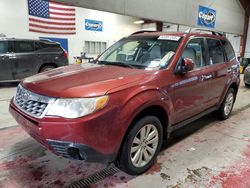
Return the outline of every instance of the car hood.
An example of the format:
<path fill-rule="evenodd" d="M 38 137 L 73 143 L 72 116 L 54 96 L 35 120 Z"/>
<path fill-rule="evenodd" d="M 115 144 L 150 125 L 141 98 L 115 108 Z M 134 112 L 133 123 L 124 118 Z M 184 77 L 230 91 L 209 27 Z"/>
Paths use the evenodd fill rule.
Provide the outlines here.
<path fill-rule="evenodd" d="M 22 85 L 29 90 L 33 91 L 33 92 L 52 97 L 68 97 L 91 97 L 105 95 L 108 91 L 130 83 L 138 81 L 144 79 L 145 75 L 150 72 L 142 69 L 134 69 L 116 66 L 108 65 L 100 65 L 87 63 L 80 65 L 71 65 L 63 67 L 58 68 L 50 71 L 38 74 L 27 78 L 23 80 Z"/>

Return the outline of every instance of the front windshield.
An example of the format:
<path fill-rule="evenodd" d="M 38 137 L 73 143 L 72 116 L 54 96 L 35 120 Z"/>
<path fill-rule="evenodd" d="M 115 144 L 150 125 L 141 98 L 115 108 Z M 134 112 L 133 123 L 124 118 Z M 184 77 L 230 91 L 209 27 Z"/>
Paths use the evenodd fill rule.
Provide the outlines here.
<path fill-rule="evenodd" d="M 173 57 L 179 45 L 180 37 L 174 36 L 140 37 L 132 37 L 125 38 L 119 41 L 112 46 L 99 57 L 98 62 L 99 64 L 114 65 L 128 67 L 132 68 L 149 69 L 158 69 L 166 67 L 169 63 Z"/>

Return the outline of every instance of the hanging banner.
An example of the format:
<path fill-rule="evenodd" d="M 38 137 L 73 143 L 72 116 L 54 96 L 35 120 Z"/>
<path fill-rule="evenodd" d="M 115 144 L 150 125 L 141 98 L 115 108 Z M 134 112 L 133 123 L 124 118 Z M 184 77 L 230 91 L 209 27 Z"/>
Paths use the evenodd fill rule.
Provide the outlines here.
<path fill-rule="evenodd" d="M 198 14 L 198 18 L 197 25 L 205 27 L 214 28 L 215 28 L 216 14 L 216 10 L 206 7 L 200 5 L 199 7 Z"/>
<path fill-rule="evenodd" d="M 101 21 L 95 20 L 85 19 L 85 30 L 96 31 L 102 32 L 103 30 L 103 22 Z"/>

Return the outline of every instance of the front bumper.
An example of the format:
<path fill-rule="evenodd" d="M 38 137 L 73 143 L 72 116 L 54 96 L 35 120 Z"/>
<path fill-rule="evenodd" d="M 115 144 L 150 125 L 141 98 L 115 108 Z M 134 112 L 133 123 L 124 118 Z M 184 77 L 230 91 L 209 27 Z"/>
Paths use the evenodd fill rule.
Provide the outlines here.
<path fill-rule="evenodd" d="M 96 117 L 90 117 L 80 118 L 72 120 L 62 118 L 54 117 L 47 118 L 37 119 L 26 114 L 20 110 L 15 105 L 12 100 L 10 104 L 9 110 L 12 115 L 15 119 L 19 125 L 21 125 L 24 130 L 42 145 L 56 154 L 62 156 L 66 158 L 82 160 L 89 162 L 93 162 L 106 163 L 111 162 L 115 159 L 118 149 L 119 141 L 119 135 L 122 135 L 118 128 L 111 127 L 115 124 L 111 124 L 114 119 L 111 119 L 109 113 L 103 112 L 98 112 L 103 114 Z M 110 130 L 114 131 L 114 134 L 118 134 L 116 139 L 111 133 L 110 135 Z M 110 129 L 107 128 L 108 125 Z"/>

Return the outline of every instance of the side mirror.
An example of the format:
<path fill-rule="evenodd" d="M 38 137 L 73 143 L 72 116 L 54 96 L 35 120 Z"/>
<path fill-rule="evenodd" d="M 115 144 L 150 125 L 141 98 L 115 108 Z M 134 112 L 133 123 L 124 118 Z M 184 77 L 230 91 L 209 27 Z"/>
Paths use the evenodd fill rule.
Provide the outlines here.
<path fill-rule="evenodd" d="M 180 63 L 182 64 L 178 66 L 177 73 L 182 74 L 184 74 L 194 69 L 194 63 L 192 59 L 188 58 L 184 58 L 180 61 L 183 61 Z"/>

